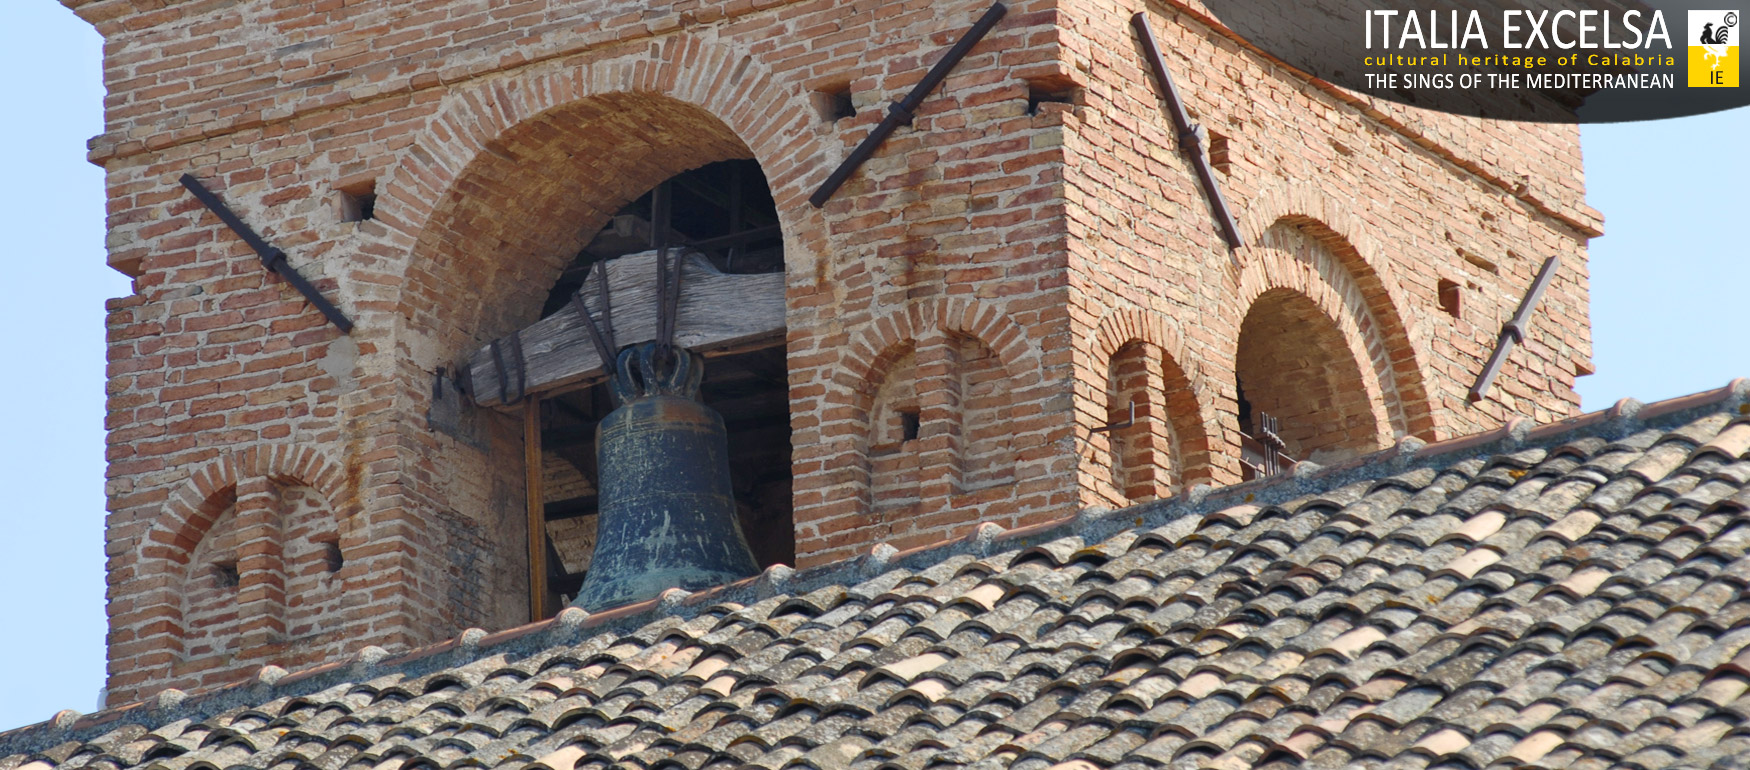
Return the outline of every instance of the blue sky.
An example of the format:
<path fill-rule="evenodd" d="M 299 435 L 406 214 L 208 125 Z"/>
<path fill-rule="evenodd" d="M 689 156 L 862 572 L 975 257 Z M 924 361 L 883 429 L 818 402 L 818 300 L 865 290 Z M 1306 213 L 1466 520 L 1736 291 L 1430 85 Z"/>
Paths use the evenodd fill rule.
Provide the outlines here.
<path fill-rule="evenodd" d="M 51 0 L 9 0 L 0 21 L 0 223 L 0 330 L 7 332 L 9 367 L 0 377 L 0 626 L 0 730 L 46 719 L 61 708 L 92 711 L 103 676 L 103 476 L 104 300 L 129 293 L 128 281 L 105 266 L 102 173 L 84 161 L 86 139 L 101 131 L 100 39 L 88 26 Z M 1580 381 L 1586 410 L 1599 409 L 1627 396 L 1649 401 L 1717 387 L 1737 376 L 1750 376 L 1750 348 L 1745 345 L 1750 264 L 1741 227 L 1750 213 L 1749 108 L 1731 112 L 1655 123 L 1586 127 L 1583 132 L 1590 203 L 1607 214 L 1607 236 L 1591 243 L 1590 259 L 1596 374 Z"/>

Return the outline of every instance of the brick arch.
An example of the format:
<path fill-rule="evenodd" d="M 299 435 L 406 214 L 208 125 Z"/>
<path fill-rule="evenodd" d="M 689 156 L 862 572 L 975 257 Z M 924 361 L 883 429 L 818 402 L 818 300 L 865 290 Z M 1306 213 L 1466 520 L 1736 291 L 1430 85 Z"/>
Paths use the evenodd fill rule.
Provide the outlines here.
<path fill-rule="evenodd" d="M 1115 355 L 1128 346 L 1139 342 L 1154 346 L 1165 360 L 1153 362 L 1164 367 L 1168 388 L 1166 407 L 1178 444 L 1175 457 L 1183 466 L 1173 470 L 1181 485 L 1207 480 L 1213 475 L 1211 467 L 1216 446 L 1215 437 L 1221 435 L 1219 416 L 1215 407 L 1212 388 L 1198 359 L 1187 355 L 1180 333 L 1160 314 L 1136 308 L 1114 308 L 1107 313 L 1094 330 L 1089 348 L 1093 352 L 1102 377 Z M 1191 415 L 1184 414 L 1186 405 L 1192 406 Z"/>
<path fill-rule="evenodd" d="M 1027 372 L 1025 360 L 1031 352 L 1024 332 L 1007 315 L 992 307 L 974 300 L 933 298 L 922 300 L 890 313 L 864 326 L 847 347 L 837 379 L 840 384 L 863 397 L 855 401 L 856 407 L 866 410 L 874 391 L 871 382 L 883 364 L 884 355 L 906 343 L 914 343 L 929 331 L 938 330 L 972 337 L 982 342 L 997 356 L 1012 379 L 1022 380 Z"/>
<path fill-rule="evenodd" d="M 532 322 L 560 269 L 616 210 L 668 176 L 714 161 L 750 157 L 759 162 L 776 201 L 791 275 L 813 275 L 806 267 L 824 250 L 820 213 L 806 204 L 807 179 L 819 173 L 813 110 L 800 88 L 779 83 L 765 64 L 728 46 L 679 34 L 659 44 L 590 59 L 558 62 L 512 78 L 490 81 L 452 94 L 380 188 L 377 215 L 411 253 L 396 308 L 411 330 L 437 330 L 436 346 L 414 341 L 409 345 L 424 368 L 440 365 L 480 343 Z"/>
<path fill-rule="evenodd" d="M 1229 371 L 1237 374 L 1240 368 L 1242 330 L 1255 309 L 1268 306 L 1281 308 L 1284 301 L 1300 307 L 1310 306 L 1326 329 L 1311 330 L 1312 336 L 1337 350 L 1325 351 L 1355 369 L 1352 385 L 1362 388 L 1374 431 L 1373 443 L 1382 445 L 1390 439 L 1389 430 L 1405 430 L 1405 418 L 1388 354 L 1390 350 L 1378 333 L 1378 326 L 1350 275 L 1313 236 L 1286 220 L 1267 231 L 1252 250 L 1253 256 L 1240 270 L 1221 306 L 1223 314 L 1230 320 L 1236 336 L 1222 341 Z"/>
<path fill-rule="evenodd" d="M 917 398 L 915 377 L 911 382 L 898 382 L 895 377 L 903 372 L 902 364 L 917 352 L 917 340 L 912 337 L 894 340 L 875 356 L 866 382 L 869 388 L 865 430 L 860 432 L 861 465 L 866 481 L 857 492 L 865 510 L 873 511 L 879 506 L 877 498 L 884 486 L 903 487 L 909 491 L 909 504 L 917 502 L 916 458 L 896 455 L 885 458 L 878 457 L 876 435 L 882 433 L 880 398 L 882 390 L 891 384 L 907 390 L 915 407 Z M 908 470 L 912 476 L 909 485 L 899 483 Z M 892 534 L 890 524 L 885 534 Z M 909 462 L 909 469 L 903 467 Z"/>
<path fill-rule="evenodd" d="M 873 472 L 870 453 L 876 394 L 890 373 L 893 364 L 933 332 L 973 339 L 994 354 L 1009 384 L 1018 386 L 1030 382 L 1028 362 L 1034 358 L 1023 331 L 1006 314 L 977 300 L 929 298 L 912 303 L 864 325 L 845 348 L 834 380 L 851 408 L 841 414 L 856 426 L 845 434 L 850 442 L 840 448 L 847 453 L 840 465 L 852 471 L 852 483 L 843 492 L 844 497 L 869 505 Z"/>
<path fill-rule="evenodd" d="M 216 512 L 211 510 L 215 500 L 224 499 L 242 479 L 263 478 L 309 486 L 322 494 L 339 523 L 358 512 L 358 502 L 351 492 L 346 475 L 341 467 L 313 448 L 286 444 L 250 446 L 225 454 L 196 469 L 182 486 L 172 494 L 148 531 L 139 553 L 143 560 L 167 558 L 181 565 L 213 522 Z"/>
<path fill-rule="evenodd" d="M 1162 315 L 1134 308 L 1113 308 L 1103 317 L 1093 333 L 1091 350 L 1102 360 L 1108 359 L 1124 346 L 1134 342 L 1145 342 L 1159 347 L 1177 362 L 1188 377 L 1197 385 L 1202 386 L 1201 368 L 1197 360 L 1186 356 L 1179 332 Z"/>
<path fill-rule="evenodd" d="M 1340 271 L 1324 270 L 1348 295 L 1360 301 L 1351 304 L 1366 309 L 1389 363 L 1384 369 L 1386 382 L 1395 393 L 1403 418 L 1399 428 L 1424 439 L 1433 439 L 1436 429 L 1429 383 L 1435 381 L 1417 344 L 1428 338 L 1416 315 L 1406 311 L 1410 307 L 1395 273 L 1397 268 L 1384 245 L 1371 235 L 1371 227 L 1340 199 L 1331 196 L 1325 188 L 1302 181 L 1284 180 L 1249 201 L 1240 225 L 1249 255 L 1260 256 L 1272 247 L 1271 231 L 1285 224 L 1297 228 L 1329 251 Z"/>
<path fill-rule="evenodd" d="M 429 407 L 435 370 L 454 366 L 485 342 L 534 323 L 563 267 L 617 210 L 659 182 L 707 162 L 750 158 L 758 162 L 776 203 L 792 288 L 810 282 L 826 248 L 821 215 L 807 203 L 808 185 L 824 176 L 822 138 L 831 138 L 800 85 L 784 82 L 760 59 L 702 36 L 710 31 L 680 30 L 659 40 L 610 46 L 489 76 L 450 89 L 377 186 L 376 218 L 385 232 L 376 243 L 362 243 L 355 258 L 380 265 L 376 301 L 358 303 L 360 337 L 385 354 L 375 386 L 357 393 L 361 408 L 388 400 L 416 415 Z M 410 420 L 363 423 L 362 432 L 386 436 L 403 463 L 388 483 L 398 492 L 371 500 L 372 520 L 399 520 L 414 547 L 372 558 L 383 572 L 399 572 L 406 583 L 466 586 L 464 599 L 433 604 L 409 599 L 389 611 L 418 615 L 407 627 L 417 640 L 469 626 L 506 627 L 529 621 L 524 604 L 499 599 L 527 592 L 521 571 L 496 567 L 524 554 L 523 518 L 499 490 L 522 485 L 521 453 L 490 452 L 494 442 L 519 441 L 520 427 L 495 413 L 478 412 L 465 431 L 451 432 Z M 479 555 L 460 579 L 444 556 L 452 548 Z"/>
<path fill-rule="evenodd" d="M 885 340 L 885 346 L 868 360 L 868 369 L 853 387 L 857 392 L 867 392 L 871 406 L 875 396 L 883 385 L 892 377 L 899 363 L 908 356 L 916 353 L 918 338 L 915 334 Z"/>
<path fill-rule="evenodd" d="M 201 541 L 234 500 L 238 484 L 251 479 L 267 479 L 283 484 L 310 487 L 322 496 L 338 530 L 361 509 L 342 468 L 311 447 L 281 444 L 250 447 L 227 453 L 202 465 L 172 494 L 142 537 L 134 567 L 136 577 L 159 581 L 161 587 L 138 594 L 136 610 L 158 620 L 140 636 L 161 636 L 166 649 L 180 655 L 186 630 L 182 622 L 182 600 L 177 594 L 177 581 L 164 579 L 186 570 Z"/>

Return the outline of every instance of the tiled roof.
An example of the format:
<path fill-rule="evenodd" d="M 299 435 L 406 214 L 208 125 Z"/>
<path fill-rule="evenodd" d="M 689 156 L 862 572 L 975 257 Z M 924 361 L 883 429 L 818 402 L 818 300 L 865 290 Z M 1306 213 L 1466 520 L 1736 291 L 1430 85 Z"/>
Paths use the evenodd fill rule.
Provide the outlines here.
<path fill-rule="evenodd" d="M 1340 468 L 1327 468 L 1009 533 L 988 524 L 966 540 L 908 553 L 879 549 L 856 562 L 799 573 L 776 569 L 751 582 L 587 616 L 581 612 L 495 635 L 476 633 L 392 660 L 371 649 L 352 660 L 292 675 L 270 667 L 255 681 L 201 696 L 162 695 L 151 702 L 85 717 L 70 714 L 0 736 L 0 769 L 335 770 L 813 767 L 823 770 L 938 767 L 1105 768 L 1302 766 L 1743 767 L 1750 752 L 1750 386 L 1743 379 L 1720 390 L 1642 407 L 1634 402 L 1546 427 L 1511 426 L 1492 433 L 1422 447 L 1415 441 Z"/>

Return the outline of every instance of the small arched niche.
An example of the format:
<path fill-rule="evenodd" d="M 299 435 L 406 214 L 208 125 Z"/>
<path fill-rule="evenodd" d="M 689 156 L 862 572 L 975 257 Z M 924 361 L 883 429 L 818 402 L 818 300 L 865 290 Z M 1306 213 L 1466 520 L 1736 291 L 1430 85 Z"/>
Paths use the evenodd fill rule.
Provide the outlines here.
<path fill-rule="evenodd" d="M 251 645 L 293 643 L 308 645 L 326 643 L 344 629 L 343 588 L 340 570 L 344 560 L 336 518 L 324 494 L 295 477 L 252 478 L 216 491 L 203 502 L 190 531 L 199 538 L 185 553 L 177 578 L 175 632 L 184 661 L 237 660 L 261 653 Z M 240 501 L 239 488 L 250 494 Z"/>
<path fill-rule="evenodd" d="M 871 510 L 882 512 L 906 509 L 919 502 L 918 469 L 918 443 L 923 434 L 922 415 L 917 379 L 917 357 L 914 341 L 907 340 L 881 356 L 887 362 L 879 371 L 871 404 L 869 455 L 871 477 L 869 502 Z"/>
<path fill-rule="evenodd" d="M 1115 507 L 1170 497 L 1189 482 L 1208 477 L 1208 443 L 1199 403 L 1188 375 L 1160 344 L 1140 339 L 1129 339 L 1111 352 L 1106 364 L 1105 393 L 1106 423 L 1093 433 L 1093 446 L 1101 470 L 1101 491 Z"/>
<path fill-rule="evenodd" d="M 971 494 L 994 497 L 1014 479 L 1008 385 L 1010 376 L 1000 357 L 979 336 L 942 329 L 923 338 L 900 340 L 879 357 L 872 381 L 867 446 L 870 475 L 870 507 L 878 513 L 910 508 L 929 499 Z"/>
<path fill-rule="evenodd" d="M 227 649 L 241 622 L 237 607 L 241 581 L 238 550 L 239 540 L 236 524 L 236 489 L 228 486 L 206 501 L 201 509 L 213 517 L 210 524 L 188 556 L 179 576 L 177 595 L 180 601 L 178 618 L 183 660 L 202 658 Z"/>
<path fill-rule="evenodd" d="M 1241 457 L 1245 479 L 1282 471 L 1300 461 L 1330 463 L 1383 447 L 1388 432 L 1383 403 L 1373 403 L 1378 386 L 1369 387 L 1362 365 L 1340 329 L 1311 298 L 1291 289 L 1278 288 L 1266 291 L 1253 302 L 1241 325 L 1236 362 L 1236 384 L 1239 427 L 1243 434 Z"/>
<path fill-rule="evenodd" d="M 983 340 L 971 335 L 950 335 L 956 379 L 953 390 L 960 412 L 961 448 L 956 491 L 964 494 L 1004 486 L 1014 480 L 1014 465 L 1011 449 L 1013 431 L 1007 373 L 1000 359 Z"/>
<path fill-rule="evenodd" d="M 345 628 L 343 569 L 347 554 L 343 549 L 335 515 L 324 495 L 318 490 L 295 479 L 284 479 L 279 489 L 280 508 L 284 523 L 283 559 L 285 575 L 287 635 L 290 639 L 322 638 Z"/>
<path fill-rule="evenodd" d="M 1180 466 L 1176 436 L 1169 415 L 1162 414 L 1167 380 L 1179 372 L 1168 360 L 1164 362 L 1158 348 L 1145 342 L 1133 340 L 1114 351 L 1108 362 L 1106 381 L 1107 423 L 1095 434 L 1096 442 L 1105 441 L 1103 465 L 1109 474 L 1105 480 L 1115 495 L 1114 505 L 1144 502 L 1169 495 L 1175 483 L 1174 474 Z"/>

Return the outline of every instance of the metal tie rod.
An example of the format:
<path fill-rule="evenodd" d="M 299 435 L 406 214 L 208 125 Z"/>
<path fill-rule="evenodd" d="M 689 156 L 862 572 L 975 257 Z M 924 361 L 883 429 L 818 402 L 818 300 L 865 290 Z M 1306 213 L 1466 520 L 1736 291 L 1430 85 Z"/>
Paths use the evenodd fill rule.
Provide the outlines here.
<path fill-rule="evenodd" d="M 1553 255 L 1545 261 L 1512 318 L 1504 324 L 1497 338 L 1497 344 L 1489 359 L 1468 394 L 1468 401 L 1475 403 L 1485 398 L 1495 378 L 1499 373 L 1516 344 L 1524 341 L 1532 316 L 1542 297 L 1559 268 L 1561 258 Z"/>
<path fill-rule="evenodd" d="M 823 207 L 830 198 L 899 126 L 911 124 L 916 109 L 927 95 L 941 83 L 949 73 L 996 24 L 1008 10 L 1002 2 L 995 2 L 926 74 L 901 101 L 889 105 L 888 112 L 870 134 L 864 138 L 811 196 L 809 202 L 817 208 Z"/>
<path fill-rule="evenodd" d="M 236 215 L 221 199 L 190 174 L 183 174 L 178 181 L 231 230 L 257 253 L 264 265 L 287 281 L 344 334 L 349 334 L 354 325 L 341 311 L 322 296 L 319 291 L 289 264 L 283 251 L 270 245 Z"/>
<path fill-rule="evenodd" d="M 1172 79 L 1145 13 L 1139 12 L 1132 17 L 1132 25 L 1139 37 L 1148 64 L 1167 104 L 1169 113 L 1175 125 L 1180 149 L 1189 157 L 1205 191 L 1218 225 L 1231 250 L 1240 248 L 1243 244 L 1236 222 L 1215 178 L 1214 173 L 1202 146 L 1204 131 L 1201 126 L 1193 125 Z"/>

